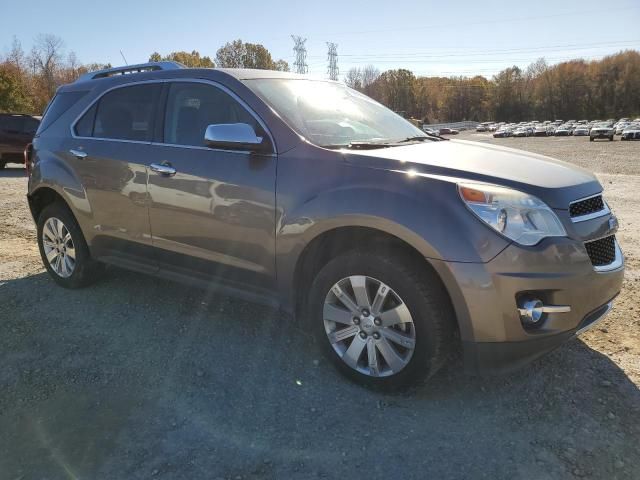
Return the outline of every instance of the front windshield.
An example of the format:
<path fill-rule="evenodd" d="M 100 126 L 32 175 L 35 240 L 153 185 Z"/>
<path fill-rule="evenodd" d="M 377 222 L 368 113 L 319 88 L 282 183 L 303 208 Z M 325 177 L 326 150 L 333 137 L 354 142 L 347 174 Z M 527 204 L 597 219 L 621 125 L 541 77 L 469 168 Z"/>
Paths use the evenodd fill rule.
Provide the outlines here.
<path fill-rule="evenodd" d="M 400 116 L 366 96 L 342 84 L 318 80 L 294 79 L 254 79 L 246 81 L 247 85 L 277 112 L 281 115 L 290 126 L 313 143 L 325 147 L 338 147 L 360 142 L 380 143 L 380 144 L 397 142 L 413 137 L 426 137 L 422 131 Z"/>

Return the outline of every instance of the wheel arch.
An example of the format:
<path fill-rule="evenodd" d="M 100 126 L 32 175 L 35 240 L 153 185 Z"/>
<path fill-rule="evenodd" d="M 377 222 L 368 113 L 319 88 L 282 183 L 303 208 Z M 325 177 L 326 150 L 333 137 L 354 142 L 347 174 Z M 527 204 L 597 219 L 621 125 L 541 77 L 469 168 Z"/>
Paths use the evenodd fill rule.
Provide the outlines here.
<path fill-rule="evenodd" d="M 57 202 L 64 204 L 68 209 L 69 207 L 68 203 L 60 193 L 50 186 L 43 186 L 38 188 L 28 195 L 28 204 L 34 221 L 37 222 L 41 212 L 48 205 Z"/>
<path fill-rule="evenodd" d="M 303 293 L 308 290 L 317 272 L 331 259 L 341 254 L 357 248 L 370 249 L 374 251 L 403 257 L 414 265 L 418 265 L 431 273 L 433 278 L 437 278 L 442 288 L 448 295 L 456 321 L 455 329 L 459 328 L 457 310 L 451 301 L 451 296 L 447 287 L 440 274 L 418 248 L 406 240 L 383 230 L 368 226 L 342 226 L 325 230 L 314 237 L 304 247 L 297 259 L 290 284 L 291 299 L 290 299 L 292 312 L 298 319 L 306 307 L 306 297 Z"/>

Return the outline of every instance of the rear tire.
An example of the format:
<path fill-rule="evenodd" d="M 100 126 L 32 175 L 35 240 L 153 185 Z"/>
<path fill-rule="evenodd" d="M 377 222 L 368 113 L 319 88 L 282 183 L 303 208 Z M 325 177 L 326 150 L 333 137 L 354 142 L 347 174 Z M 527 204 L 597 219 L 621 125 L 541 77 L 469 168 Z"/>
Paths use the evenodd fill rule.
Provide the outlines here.
<path fill-rule="evenodd" d="M 80 228 L 70 210 L 64 205 L 60 203 L 53 203 L 45 207 L 39 216 L 37 223 L 37 233 L 39 249 L 44 266 L 55 282 L 62 287 L 74 289 L 84 287 L 94 282 L 102 271 L 103 265 L 93 260 L 90 255 L 88 247 Z"/>
<path fill-rule="evenodd" d="M 4 169 L 6 167 L 6 163 L 2 162 L 0 162 L 0 170 Z"/>
<path fill-rule="evenodd" d="M 609 141 L 614 141 L 614 137 L 612 135 L 610 138 L 609 136 Z"/>
<path fill-rule="evenodd" d="M 594 138 L 592 137 L 590 137 L 590 141 L 593 142 L 594 140 Z"/>
<path fill-rule="evenodd" d="M 306 313 L 315 339 L 326 357 L 348 378 L 366 386 L 388 390 L 407 387 L 431 376 L 443 365 L 450 351 L 455 323 L 455 316 L 447 293 L 434 271 L 418 266 L 409 258 L 356 249 L 332 259 L 318 273 L 312 284 Z M 360 292 L 368 292 L 358 296 L 352 286 L 355 279 L 362 282 Z M 339 298 L 346 294 L 351 301 L 351 309 Z M 380 291 L 386 295 L 381 304 L 374 301 Z M 333 321 L 334 314 L 339 316 L 340 321 Z M 336 286 L 341 294 L 336 296 Z"/>

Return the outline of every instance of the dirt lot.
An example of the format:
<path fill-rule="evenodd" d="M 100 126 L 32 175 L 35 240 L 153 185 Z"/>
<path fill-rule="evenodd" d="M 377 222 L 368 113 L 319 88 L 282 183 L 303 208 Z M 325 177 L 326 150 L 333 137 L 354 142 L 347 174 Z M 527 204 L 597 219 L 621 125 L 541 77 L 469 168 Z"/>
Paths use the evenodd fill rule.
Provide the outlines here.
<path fill-rule="evenodd" d="M 291 320 L 274 311 L 191 288 L 112 269 L 101 283 L 82 291 L 66 291 L 55 286 L 43 272 L 37 252 L 34 229 L 24 198 L 26 180 L 19 169 L 0 172 L 0 395 L 0 479 L 261 478 L 615 478 L 640 478 L 640 316 L 640 211 L 636 195 L 640 186 L 640 142 L 590 143 L 587 138 L 492 139 L 489 135 L 468 133 L 459 137 L 498 143 L 554 156 L 597 172 L 621 224 L 619 238 L 628 260 L 625 286 L 612 314 L 595 329 L 513 375 L 483 379 L 460 374 L 458 360 L 436 376 L 430 384 L 401 395 L 384 395 L 359 388 L 338 376 Z"/>

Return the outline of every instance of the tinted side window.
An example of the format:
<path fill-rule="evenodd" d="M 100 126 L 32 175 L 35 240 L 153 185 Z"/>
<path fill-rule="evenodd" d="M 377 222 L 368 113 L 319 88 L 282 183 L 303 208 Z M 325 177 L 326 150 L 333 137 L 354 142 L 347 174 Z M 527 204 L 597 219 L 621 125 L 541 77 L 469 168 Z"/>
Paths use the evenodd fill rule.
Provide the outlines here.
<path fill-rule="evenodd" d="M 97 108 L 93 130 L 93 137 L 114 139 L 144 141 L 151 141 L 153 129 L 153 119 L 161 88 L 161 84 L 144 84 L 118 88 L 104 95 L 100 100 Z"/>
<path fill-rule="evenodd" d="M 97 108 L 97 104 L 94 104 L 82 117 L 75 125 L 75 134 L 82 137 L 91 137 L 93 134 L 94 122 Z"/>
<path fill-rule="evenodd" d="M 12 115 L 4 117 L 0 126 L 1 129 L 7 132 L 16 133 L 23 133 L 24 129 L 24 117 L 20 116 L 10 116 Z"/>
<path fill-rule="evenodd" d="M 38 134 L 47 128 L 65 112 L 87 93 L 87 91 L 74 91 L 72 92 L 64 92 L 56 94 L 47 107 L 42 120 L 38 129 Z"/>
<path fill-rule="evenodd" d="M 25 117 L 24 132 L 27 134 L 33 135 L 36 131 L 39 126 L 40 122 L 37 119 L 28 117 L 26 119 Z"/>
<path fill-rule="evenodd" d="M 240 123 L 246 123 L 250 125 L 258 132 L 260 129 L 255 119 L 244 107 L 228 94 L 220 89 L 210 85 L 199 83 L 181 83 L 177 82 L 171 84 L 168 97 L 164 126 L 164 143 L 194 146 L 204 146 L 204 134 L 207 126 L 213 124 Z"/>

